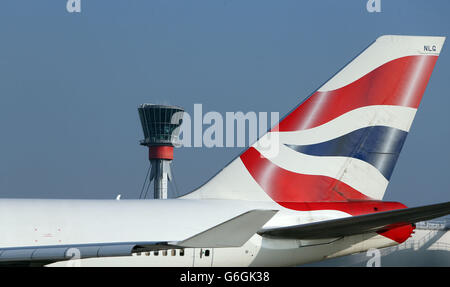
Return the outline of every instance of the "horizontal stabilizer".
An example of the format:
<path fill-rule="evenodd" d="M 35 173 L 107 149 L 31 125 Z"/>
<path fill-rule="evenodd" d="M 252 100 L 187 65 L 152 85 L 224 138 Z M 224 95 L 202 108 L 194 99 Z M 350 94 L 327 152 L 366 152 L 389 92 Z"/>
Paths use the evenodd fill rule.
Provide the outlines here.
<path fill-rule="evenodd" d="M 240 247 L 247 241 L 268 221 L 274 216 L 277 211 L 275 210 L 252 210 L 229 220 L 196 235 L 180 242 L 171 242 L 170 245 L 174 245 L 182 247 L 200 247 L 209 248 L 232 247 Z"/>
<path fill-rule="evenodd" d="M 400 226 L 414 223 L 438 217 L 444 216 L 450 213 L 450 202 L 411 208 L 407 208 L 390 211 L 374 213 L 370 214 L 323 221 L 306 224 L 276 228 L 264 229 L 257 233 L 263 236 L 279 238 L 294 239 L 318 239 L 333 238 L 358 234 L 373 232 L 378 232 L 386 230 L 394 226 Z"/>

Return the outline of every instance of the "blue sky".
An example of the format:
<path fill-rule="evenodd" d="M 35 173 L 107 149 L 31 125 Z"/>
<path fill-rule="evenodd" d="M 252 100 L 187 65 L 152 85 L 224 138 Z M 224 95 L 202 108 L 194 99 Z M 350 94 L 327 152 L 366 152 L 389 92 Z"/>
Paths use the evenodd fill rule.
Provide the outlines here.
<path fill-rule="evenodd" d="M 282 116 L 301 101 L 379 36 L 385 34 L 428 35 L 448 36 L 450 29 L 450 0 L 381 1 L 382 13 L 367 13 L 365 0 L 340 1 L 182 0 L 116 0 L 112 1 L 82 0 L 82 13 L 67 13 L 65 0 L 7 0 L 0 3 L 0 197 L 69 198 L 113 198 L 119 193 L 124 198 L 138 198 L 148 165 L 147 150 L 137 144 L 143 137 L 137 111 L 138 104 L 148 102 L 180 105 L 192 113 L 194 103 L 202 103 L 204 111 L 217 111 L 224 114 L 230 111 L 277 111 Z M 449 96 L 450 50 L 448 40 L 441 53 L 384 199 L 398 201 L 413 206 L 450 200 L 450 129 Z M 173 169 L 179 193 L 185 193 L 200 185 L 241 152 L 243 148 L 177 148 Z"/>

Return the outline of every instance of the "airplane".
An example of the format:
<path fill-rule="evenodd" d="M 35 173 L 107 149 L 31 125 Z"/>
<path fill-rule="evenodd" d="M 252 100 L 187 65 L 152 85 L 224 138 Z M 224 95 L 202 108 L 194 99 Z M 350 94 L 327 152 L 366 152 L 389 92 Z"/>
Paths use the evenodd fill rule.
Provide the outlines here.
<path fill-rule="evenodd" d="M 450 214 L 450 202 L 408 208 L 403 203 L 383 201 L 383 196 L 446 37 L 382 35 L 316 91 L 297 106 L 268 131 L 202 186 L 178 198 L 159 200 L 125 200 L 0 199 L 0 264 L 14 266 L 279 266 L 294 266 L 400 244 L 408 239 L 414 231 L 415 223 Z"/>

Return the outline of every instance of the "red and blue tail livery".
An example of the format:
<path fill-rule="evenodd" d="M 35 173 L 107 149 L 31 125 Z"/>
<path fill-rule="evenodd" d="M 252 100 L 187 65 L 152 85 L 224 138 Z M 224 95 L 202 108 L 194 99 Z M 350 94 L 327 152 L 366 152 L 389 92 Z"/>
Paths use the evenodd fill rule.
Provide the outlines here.
<path fill-rule="evenodd" d="M 384 194 L 422 98 L 445 39 L 444 37 L 399 36 L 388 35 L 380 37 L 314 93 L 298 105 L 264 136 L 244 152 L 197 192 L 201 193 L 208 186 L 209 193 L 202 196 L 219 198 L 230 197 L 264 200 L 272 200 L 276 202 L 342 202 L 358 200 L 381 200 Z M 268 141 L 272 147 L 267 148 Z"/>

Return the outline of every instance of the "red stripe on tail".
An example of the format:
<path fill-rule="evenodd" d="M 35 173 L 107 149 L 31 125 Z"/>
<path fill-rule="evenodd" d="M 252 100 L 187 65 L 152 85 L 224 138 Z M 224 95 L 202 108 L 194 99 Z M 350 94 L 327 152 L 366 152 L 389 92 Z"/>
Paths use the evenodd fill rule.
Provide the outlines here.
<path fill-rule="evenodd" d="M 422 97 L 438 56 L 409 56 L 400 58 L 387 63 L 379 67 L 350 84 L 341 88 L 335 90 L 323 92 L 318 91 L 311 96 L 280 122 L 281 123 L 272 130 L 276 131 L 292 131 L 308 129 L 321 125 L 345 113 L 358 108 L 373 105 L 393 105 L 418 108 Z"/>
<path fill-rule="evenodd" d="M 312 202 L 362 200 L 372 200 L 348 185 L 336 179 L 330 177 L 319 175 L 308 175 L 295 173 L 284 169 L 274 164 L 269 160 L 264 157 L 255 148 L 251 147 L 240 156 L 240 157 L 249 172 L 255 180 L 268 195 L 276 202 Z"/>

